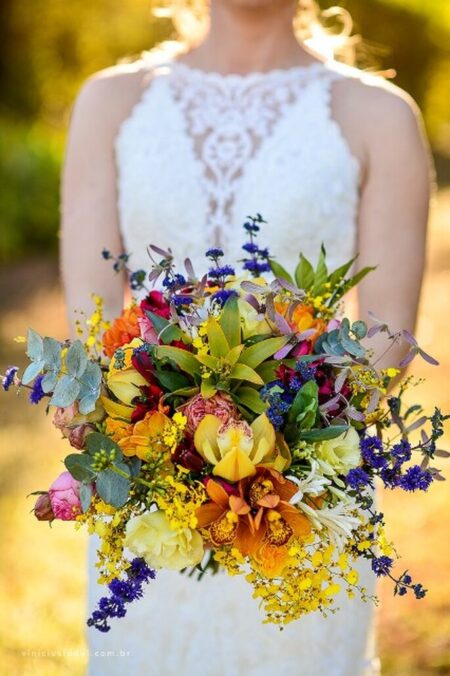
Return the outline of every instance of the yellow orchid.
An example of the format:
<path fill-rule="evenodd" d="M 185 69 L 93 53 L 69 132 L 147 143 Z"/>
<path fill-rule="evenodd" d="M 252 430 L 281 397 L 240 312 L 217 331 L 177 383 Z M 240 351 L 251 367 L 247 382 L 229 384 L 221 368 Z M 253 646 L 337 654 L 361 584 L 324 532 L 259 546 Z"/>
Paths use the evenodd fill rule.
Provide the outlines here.
<path fill-rule="evenodd" d="M 148 384 L 145 378 L 138 373 L 135 369 L 126 369 L 128 370 L 118 371 L 113 374 L 109 374 L 107 377 L 107 384 L 109 389 L 117 398 L 120 402 L 126 405 L 131 405 L 132 400 L 141 394 L 139 388 Z"/>
<path fill-rule="evenodd" d="M 213 474 L 229 481 L 234 482 L 254 474 L 257 466 L 272 461 L 276 455 L 275 443 L 276 439 L 275 430 L 265 414 L 261 414 L 251 425 L 244 421 L 231 420 L 224 424 L 216 415 L 206 415 L 197 428 L 194 438 L 195 447 L 204 460 L 214 466 Z"/>

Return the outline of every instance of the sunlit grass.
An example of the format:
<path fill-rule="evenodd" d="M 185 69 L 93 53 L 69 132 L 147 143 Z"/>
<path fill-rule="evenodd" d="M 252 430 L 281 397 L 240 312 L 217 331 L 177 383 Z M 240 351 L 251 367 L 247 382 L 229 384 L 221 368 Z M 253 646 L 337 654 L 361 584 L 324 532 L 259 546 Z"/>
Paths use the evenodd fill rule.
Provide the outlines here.
<path fill-rule="evenodd" d="M 2 516 L 1 578 L 0 587 L 3 611 L 1 638 L 1 673 L 9 674 L 54 676 L 83 674 L 87 658 L 84 639 L 86 564 L 85 557 L 86 537 L 83 531 L 75 532 L 70 524 L 56 523 L 50 529 L 46 523 L 37 523 L 30 512 L 35 498 L 25 496 L 34 490 L 45 489 L 62 468 L 61 458 L 67 449 L 41 408 L 28 405 L 25 393 L 16 401 L 14 394 L 0 394 L 0 508 Z M 433 486 L 429 495 L 399 496 L 385 492 L 382 505 L 391 525 L 390 532 L 406 567 L 431 590 L 428 597 L 420 602 L 407 598 L 393 599 L 389 586 L 382 589 L 383 603 L 379 614 L 381 655 L 385 674 L 392 676 L 423 676 L 450 673 L 450 540 L 448 536 L 449 490 L 446 483 Z M 448 338 L 448 322 L 450 278 L 450 191 L 442 193 L 431 226 L 429 260 L 418 332 L 420 343 L 442 362 L 438 370 L 417 361 L 414 371 L 417 375 L 427 377 L 427 382 L 414 392 L 429 407 L 435 403 L 450 411 L 450 342 Z M 35 261 L 19 268 L 2 271 L 0 278 L 3 290 L 0 334 L 0 370 L 10 363 L 20 362 L 23 347 L 11 341 L 16 334 L 24 334 L 29 325 L 42 332 L 64 338 L 66 333 L 62 300 L 56 281 L 56 265 L 43 261 Z M 443 446 L 450 444 L 448 434 Z"/>

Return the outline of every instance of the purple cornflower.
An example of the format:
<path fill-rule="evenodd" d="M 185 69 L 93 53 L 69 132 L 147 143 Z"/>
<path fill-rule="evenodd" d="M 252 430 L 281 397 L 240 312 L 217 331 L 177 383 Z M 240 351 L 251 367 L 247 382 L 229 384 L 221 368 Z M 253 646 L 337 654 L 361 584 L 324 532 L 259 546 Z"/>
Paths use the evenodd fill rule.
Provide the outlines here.
<path fill-rule="evenodd" d="M 171 302 L 177 307 L 184 305 L 188 305 L 192 304 L 195 300 L 190 296 L 181 294 L 179 295 L 175 295 L 175 294 L 171 296 Z"/>
<path fill-rule="evenodd" d="M 368 474 L 361 468 L 354 468 L 356 469 L 351 469 L 347 475 L 346 480 L 347 484 L 353 489 L 357 491 L 366 486 L 371 484 L 371 480 Z"/>
<path fill-rule="evenodd" d="M 379 557 L 372 558 L 371 566 L 373 571 L 378 577 L 385 576 L 389 574 L 393 565 L 393 561 L 390 557 L 384 556 Z"/>
<path fill-rule="evenodd" d="M 222 307 L 223 307 L 229 298 L 238 295 L 235 290 L 231 290 L 222 289 L 213 294 L 212 299 L 218 303 Z"/>
<path fill-rule="evenodd" d="M 375 436 L 362 438 L 360 442 L 361 455 L 365 462 L 373 468 L 378 469 L 385 467 L 389 462 L 383 454 L 383 446 L 381 440 Z"/>
<path fill-rule="evenodd" d="M 232 266 L 228 265 L 220 266 L 214 268 L 210 268 L 208 274 L 211 278 L 216 279 L 223 277 L 226 277 L 235 275 L 235 270 Z"/>
<path fill-rule="evenodd" d="M 383 467 L 381 470 L 379 475 L 383 482 L 386 488 L 394 489 L 399 485 L 400 475 L 397 469 L 392 468 L 388 467 Z"/>
<path fill-rule="evenodd" d="M 263 272 L 270 272 L 271 268 L 269 263 L 265 262 L 261 263 L 255 260 L 246 260 L 244 263 L 243 268 L 255 274 L 259 274 Z"/>
<path fill-rule="evenodd" d="M 4 390 L 4 391 L 8 391 L 11 386 L 14 382 L 15 377 L 18 371 L 18 367 L 14 366 L 11 366 L 6 369 L 5 375 L 2 380 L 2 386 Z"/>
<path fill-rule="evenodd" d="M 308 364 L 302 360 L 298 360 L 295 365 L 295 369 L 301 379 L 305 382 L 307 382 L 314 379 L 317 370 L 317 366 L 313 364 Z"/>
<path fill-rule="evenodd" d="M 218 248 L 211 248 L 206 251 L 205 256 L 210 259 L 215 260 L 221 257 L 223 257 L 224 253 L 222 249 Z"/>
<path fill-rule="evenodd" d="M 93 626 L 103 633 L 110 631 L 109 619 L 117 617 L 124 617 L 127 612 L 126 604 L 143 597 L 143 592 L 142 585 L 155 578 L 156 573 L 146 563 L 144 559 L 136 558 L 132 560 L 130 567 L 127 569 L 127 579 L 121 580 L 117 578 L 111 581 L 107 586 L 112 595 L 103 597 L 98 601 L 98 607 L 87 621 L 87 626 Z"/>
<path fill-rule="evenodd" d="M 42 388 L 42 381 L 45 375 L 40 375 L 36 377 L 29 395 L 29 401 L 33 404 L 37 404 L 44 398 L 45 394 Z"/>
<path fill-rule="evenodd" d="M 399 485 L 403 490 L 412 492 L 418 490 L 426 491 L 429 487 L 433 480 L 433 476 L 429 470 L 422 470 L 420 466 L 416 465 L 409 468 L 404 475 L 399 478 Z"/>
<path fill-rule="evenodd" d="M 392 447 L 391 454 L 395 461 L 395 467 L 398 468 L 404 463 L 410 460 L 412 455 L 410 443 L 406 440 L 402 440 L 402 441 Z"/>

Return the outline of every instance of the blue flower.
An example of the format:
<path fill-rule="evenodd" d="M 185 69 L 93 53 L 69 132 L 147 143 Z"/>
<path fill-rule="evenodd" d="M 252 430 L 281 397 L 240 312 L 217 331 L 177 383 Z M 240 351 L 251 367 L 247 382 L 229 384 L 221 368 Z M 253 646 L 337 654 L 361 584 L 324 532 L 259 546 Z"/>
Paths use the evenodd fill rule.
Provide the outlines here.
<path fill-rule="evenodd" d="M 125 616 L 127 612 L 126 604 L 141 598 L 143 595 L 142 585 L 155 578 L 156 573 L 146 563 L 144 559 L 136 558 L 131 561 L 131 564 L 127 571 L 127 580 L 121 580 L 117 578 L 111 581 L 108 585 L 111 595 L 100 598 L 98 603 L 98 607 L 87 621 L 87 626 L 92 626 L 103 632 L 107 632 L 111 629 L 108 620 L 116 617 L 120 618 Z"/>
<path fill-rule="evenodd" d="M 243 268 L 253 273 L 270 272 L 271 268 L 269 263 L 265 262 L 261 263 L 256 260 L 246 260 L 244 263 Z"/>
<path fill-rule="evenodd" d="M 426 593 L 426 591 L 421 584 L 416 584 L 413 588 L 413 589 L 416 599 L 420 599 L 425 597 Z"/>
<path fill-rule="evenodd" d="M 2 380 L 2 386 L 4 390 L 4 391 L 8 391 L 11 386 L 14 382 L 15 377 L 18 371 L 18 367 L 14 366 L 11 366 L 6 369 L 5 375 Z"/>
<path fill-rule="evenodd" d="M 146 278 L 146 272 L 143 270 L 139 270 L 130 274 L 129 279 L 130 285 L 132 290 L 138 290 L 142 289 Z"/>
<path fill-rule="evenodd" d="M 213 294 L 212 299 L 218 303 L 221 307 L 223 307 L 229 298 L 238 295 L 235 290 L 230 290 L 222 289 Z"/>
<path fill-rule="evenodd" d="M 381 440 L 375 436 L 362 438 L 360 442 L 361 455 L 365 462 L 375 469 L 385 468 L 388 463 L 388 459 L 383 455 L 383 446 Z"/>
<path fill-rule="evenodd" d="M 211 248 L 206 251 L 205 256 L 213 260 L 215 260 L 221 257 L 223 257 L 224 253 L 222 249 L 218 248 Z"/>
<path fill-rule="evenodd" d="M 276 380 L 264 385 L 259 392 L 260 398 L 269 404 L 266 414 L 270 421 L 277 430 L 281 428 L 284 423 L 284 416 L 289 410 L 293 402 L 294 396 L 284 390 L 282 381 Z"/>
<path fill-rule="evenodd" d="M 260 228 L 256 223 L 252 222 L 246 222 L 245 224 L 244 222 L 243 228 L 248 232 L 253 234 L 259 232 Z"/>
<path fill-rule="evenodd" d="M 371 566 L 373 571 L 378 577 L 385 576 L 389 574 L 393 565 L 393 561 L 390 557 L 386 556 L 377 557 L 373 558 L 371 562 Z"/>
<path fill-rule="evenodd" d="M 313 364 L 309 364 L 304 361 L 300 359 L 295 365 L 295 369 L 304 382 L 307 382 L 314 379 L 317 371 L 317 366 Z"/>
<path fill-rule="evenodd" d="M 219 266 L 215 268 L 210 268 L 208 273 L 211 278 L 216 279 L 224 277 L 231 276 L 235 275 L 235 271 L 233 267 L 229 265 L 225 265 L 223 266 Z"/>
<path fill-rule="evenodd" d="M 175 294 L 171 296 L 171 302 L 177 307 L 185 305 L 189 305 L 193 303 L 194 299 L 190 296 L 181 294 L 177 295 L 176 296 Z"/>
<path fill-rule="evenodd" d="M 400 467 L 403 463 L 408 462 L 411 458 L 412 452 L 410 443 L 406 440 L 402 440 L 401 442 L 393 446 L 391 450 L 391 454 L 395 461 L 395 467 Z"/>
<path fill-rule="evenodd" d="M 42 388 L 42 381 L 45 375 L 40 375 L 36 377 L 29 395 L 29 401 L 33 404 L 37 404 L 44 398 L 45 394 Z"/>
<path fill-rule="evenodd" d="M 404 475 L 400 477 L 399 485 L 403 490 L 412 492 L 418 490 L 426 491 L 429 487 L 433 480 L 433 476 L 429 470 L 422 470 L 420 466 L 416 465 L 409 468 Z"/>
<path fill-rule="evenodd" d="M 259 249 L 257 244 L 253 242 L 246 242 L 242 247 L 242 249 L 249 253 L 253 254 L 259 252 Z"/>
<path fill-rule="evenodd" d="M 392 468 L 388 467 L 383 467 L 380 472 L 380 476 L 383 482 L 385 487 L 392 489 L 396 488 L 399 485 L 400 475 L 397 469 Z"/>
<path fill-rule="evenodd" d="M 112 258 L 112 254 L 107 249 L 103 249 L 102 252 L 102 256 L 104 260 L 108 260 Z"/>
<path fill-rule="evenodd" d="M 347 484 L 353 489 L 358 491 L 362 488 L 366 486 L 371 484 L 371 480 L 368 474 L 361 468 L 354 468 L 356 469 L 351 469 L 347 475 L 346 480 Z"/>

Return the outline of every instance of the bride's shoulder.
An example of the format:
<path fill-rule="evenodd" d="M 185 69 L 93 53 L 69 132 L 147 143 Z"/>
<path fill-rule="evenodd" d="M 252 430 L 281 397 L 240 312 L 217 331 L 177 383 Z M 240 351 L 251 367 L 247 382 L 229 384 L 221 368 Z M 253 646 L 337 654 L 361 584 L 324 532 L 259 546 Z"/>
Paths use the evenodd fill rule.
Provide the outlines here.
<path fill-rule="evenodd" d="M 155 57 L 148 53 L 131 62 L 117 64 L 98 71 L 87 78 L 80 87 L 73 106 L 73 115 L 79 118 L 98 121 L 102 120 L 104 131 L 114 133 L 150 84 L 158 64 Z"/>
<path fill-rule="evenodd" d="M 421 116 L 419 108 L 413 98 L 405 91 L 381 75 L 365 71 L 352 67 L 340 64 L 335 67 L 339 76 L 334 91 L 335 106 L 339 109 L 346 112 L 357 126 L 365 129 L 370 128 L 376 134 L 376 130 L 385 132 L 389 129 L 395 130 L 399 126 L 403 128 L 416 126 Z"/>

